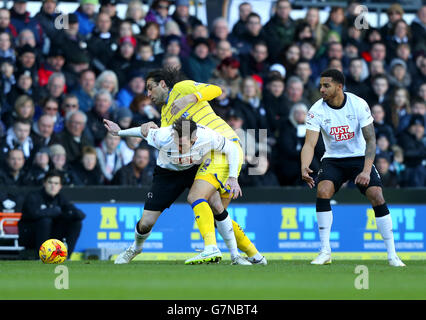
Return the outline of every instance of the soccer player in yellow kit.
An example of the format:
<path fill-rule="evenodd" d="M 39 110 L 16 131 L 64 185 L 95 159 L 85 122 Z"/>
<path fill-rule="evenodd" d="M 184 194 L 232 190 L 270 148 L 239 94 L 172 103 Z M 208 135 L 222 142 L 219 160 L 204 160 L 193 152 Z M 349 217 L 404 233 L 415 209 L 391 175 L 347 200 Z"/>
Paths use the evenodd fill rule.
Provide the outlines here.
<path fill-rule="evenodd" d="M 216 115 L 208 102 L 221 94 L 221 89 L 217 86 L 195 82 L 190 80 L 180 81 L 180 73 L 173 69 L 161 69 L 150 72 L 147 76 L 146 86 L 148 94 L 156 105 L 161 107 L 161 126 L 171 126 L 178 118 L 190 119 L 199 124 L 208 127 L 232 141 L 238 146 L 240 153 L 240 171 L 243 160 L 243 152 L 237 135 L 233 130 L 223 119 Z M 217 222 L 229 217 L 226 209 L 232 199 L 239 195 L 234 194 L 236 178 L 228 178 L 229 166 L 226 157 L 223 153 L 213 153 L 205 159 L 196 172 L 194 181 L 190 189 L 187 200 L 192 206 L 200 232 L 204 240 L 205 250 L 193 258 L 187 260 L 185 264 L 200 263 L 210 261 L 214 261 L 215 257 L 221 257 L 221 252 L 217 249 L 214 225 L 214 218 Z M 257 264 L 267 264 L 266 260 L 257 250 L 237 223 L 231 220 L 239 249 L 247 254 L 250 262 Z M 148 199 L 145 208 L 149 212 L 159 212 L 158 216 L 167 206 L 158 204 L 163 200 Z M 142 129 L 149 127 L 150 123 L 142 125 Z M 212 207 L 216 214 L 213 218 Z M 221 198 L 216 191 L 220 190 Z"/>

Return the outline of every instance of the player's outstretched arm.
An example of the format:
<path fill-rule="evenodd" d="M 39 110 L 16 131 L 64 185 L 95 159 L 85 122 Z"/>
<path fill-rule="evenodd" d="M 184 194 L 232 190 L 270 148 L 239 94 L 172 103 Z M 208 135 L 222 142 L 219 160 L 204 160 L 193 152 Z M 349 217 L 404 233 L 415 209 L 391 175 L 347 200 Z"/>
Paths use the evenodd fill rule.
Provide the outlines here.
<path fill-rule="evenodd" d="M 313 171 L 309 167 L 312 161 L 314 154 L 315 147 L 317 143 L 319 136 L 319 132 L 307 129 L 306 131 L 305 142 L 303 147 L 301 151 L 301 172 L 302 178 L 308 185 L 312 189 L 315 185 L 315 181 L 310 175 Z"/>

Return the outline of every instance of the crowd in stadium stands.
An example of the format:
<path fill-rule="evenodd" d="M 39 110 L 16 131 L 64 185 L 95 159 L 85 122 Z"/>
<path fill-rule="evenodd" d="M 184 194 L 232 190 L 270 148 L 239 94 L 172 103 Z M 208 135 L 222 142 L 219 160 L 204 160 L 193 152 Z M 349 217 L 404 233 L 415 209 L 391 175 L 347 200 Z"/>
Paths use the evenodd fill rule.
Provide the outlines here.
<path fill-rule="evenodd" d="M 148 72 L 161 67 L 178 67 L 190 80 L 218 85 L 224 93 L 210 102 L 214 110 L 234 128 L 257 140 L 257 154 L 247 153 L 240 179 L 241 186 L 289 186 L 302 185 L 300 173 L 300 153 L 306 132 L 304 124 L 308 109 L 320 98 L 318 87 L 320 73 L 329 67 L 341 70 L 346 76 L 345 90 L 357 94 L 368 102 L 373 116 L 377 139 L 376 166 L 386 187 L 426 187 L 426 140 L 425 135 L 426 99 L 426 6 L 420 7 L 414 20 L 409 24 L 404 20 L 404 9 L 397 3 L 387 8 L 388 22 L 378 28 L 359 29 L 355 25 L 357 2 L 350 2 L 347 7 L 332 7 L 327 22 L 320 24 L 318 8 L 308 8 L 305 18 L 297 20 L 291 18 L 291 3 L 279 0 L 269 21 L 262 21 L 249 2 L 239 5 L 239 20 L 232 27 L 223 16 L 216 18 L 210 27 L 205 25 L 196 17 L 189 15 L 189 0 L 154 0 L 147 13 L 141 0 L 128 1 L 124 20 L 117 16 L 117 0 L 81 0 L 78 9 L 58 20 L 57 0 L 44 0 L 39 12 L 33 16 L 29 14 L 26 1 L 17 0 L 10 9 L 0 8 L 0 97 L 1 111 L 0 134 L 0 185 L 15 186 L 40 185 L 48 170 L 54 168 L 64 173 L 64 185 L 123 185 L 144 186 L 150 184 L 156 156 L 155 151 L 139 138 L 123 138 L 108 136 L 102 122 L 103 118 L 115 121 L 123 128 L 137 126 L 146 121 L 160 122 L 160 111 L 146 94 L 145 79 Z M 320 142 L 311 168 L 317 171 L 324 148 Z M 259 129 L 267 129 L 266 148 L 262 148 Z M 173 3 L 175 7 L 174 13 L 169 9 Z"/>

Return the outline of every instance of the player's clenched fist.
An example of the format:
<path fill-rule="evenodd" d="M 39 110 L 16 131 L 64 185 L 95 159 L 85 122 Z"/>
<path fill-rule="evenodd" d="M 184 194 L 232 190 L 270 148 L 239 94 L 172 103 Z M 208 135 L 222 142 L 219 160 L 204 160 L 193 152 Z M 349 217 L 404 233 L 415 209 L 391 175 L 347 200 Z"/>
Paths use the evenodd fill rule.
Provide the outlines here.
<path fill-rule="evenodd" d="M 365 187 L 369 185 L 370 179 L 370 173 L 369 173 L 362 171 L 355 179 L 355 184 L 357 184 Z"/>
<path fill-rule="evenodd" d="M 145 123 L 141 125 L 141 132 L 144 137 L 146 137 L 147 136 L 150 129 L 158 129 L 158 125 L 151 121 L 146 123 Z"/>
<path fill-rule="evenodd" d="M 237 179 L 233 177 L 229 177 L 227 180 L 225 185 L 229 186 L 230 190 L 230 198 L 232 195 L 232 199 L 236 199 L 240 196 L 242 196 L 242 191 L 238 183 Z"/>
<path fill-rule="evenodd" d="M 171 114 L 174 115 L 178 114 L 181 110 L 190 104 L 198 101 L 197 96 L 196 98 L 195 94 L 190 94 L 185 96 L 184 96 L 181 98 L 177 99 L 172 103 L 171 108 Z"/>

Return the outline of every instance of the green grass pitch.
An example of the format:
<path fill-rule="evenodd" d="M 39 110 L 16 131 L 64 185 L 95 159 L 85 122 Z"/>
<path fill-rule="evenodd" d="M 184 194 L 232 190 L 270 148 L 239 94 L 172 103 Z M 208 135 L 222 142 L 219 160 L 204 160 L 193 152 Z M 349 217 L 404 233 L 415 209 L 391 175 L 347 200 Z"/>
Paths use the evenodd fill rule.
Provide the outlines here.
<path fill-rule="evenodd" d="M 182 261 L 135 261 L 127 265 L 114 265 L 112 261 L 91 261 L 67 261 L 61 266 L 66 266 L 68 270 L 69 289 L 55 289 L 55 279 L 65 273 L 55 273 L 55 268 L 59 265 L 45 265 L 40 261 L 0 261 L 0 299 L 105 299 L 190 300 L 194 299 L 201 300 L 231 299 L 246 300 L 332 299 L 426 299 L 426 263 L 422 261 L 407 261 L 407 268 L 393 268 L 387 265 L 387 260 L 334 260 L 332 264 L 327 266 L 311 266 L 308 261 L 273 260 L 266 266 L 231 266 L 228 259 L 218 264 L 185 266 Z M 355 278 L 361 275 L 354 272 L 357 265 L 365 265 L 368 269 L 368 289 L 355 289 Z"/>

